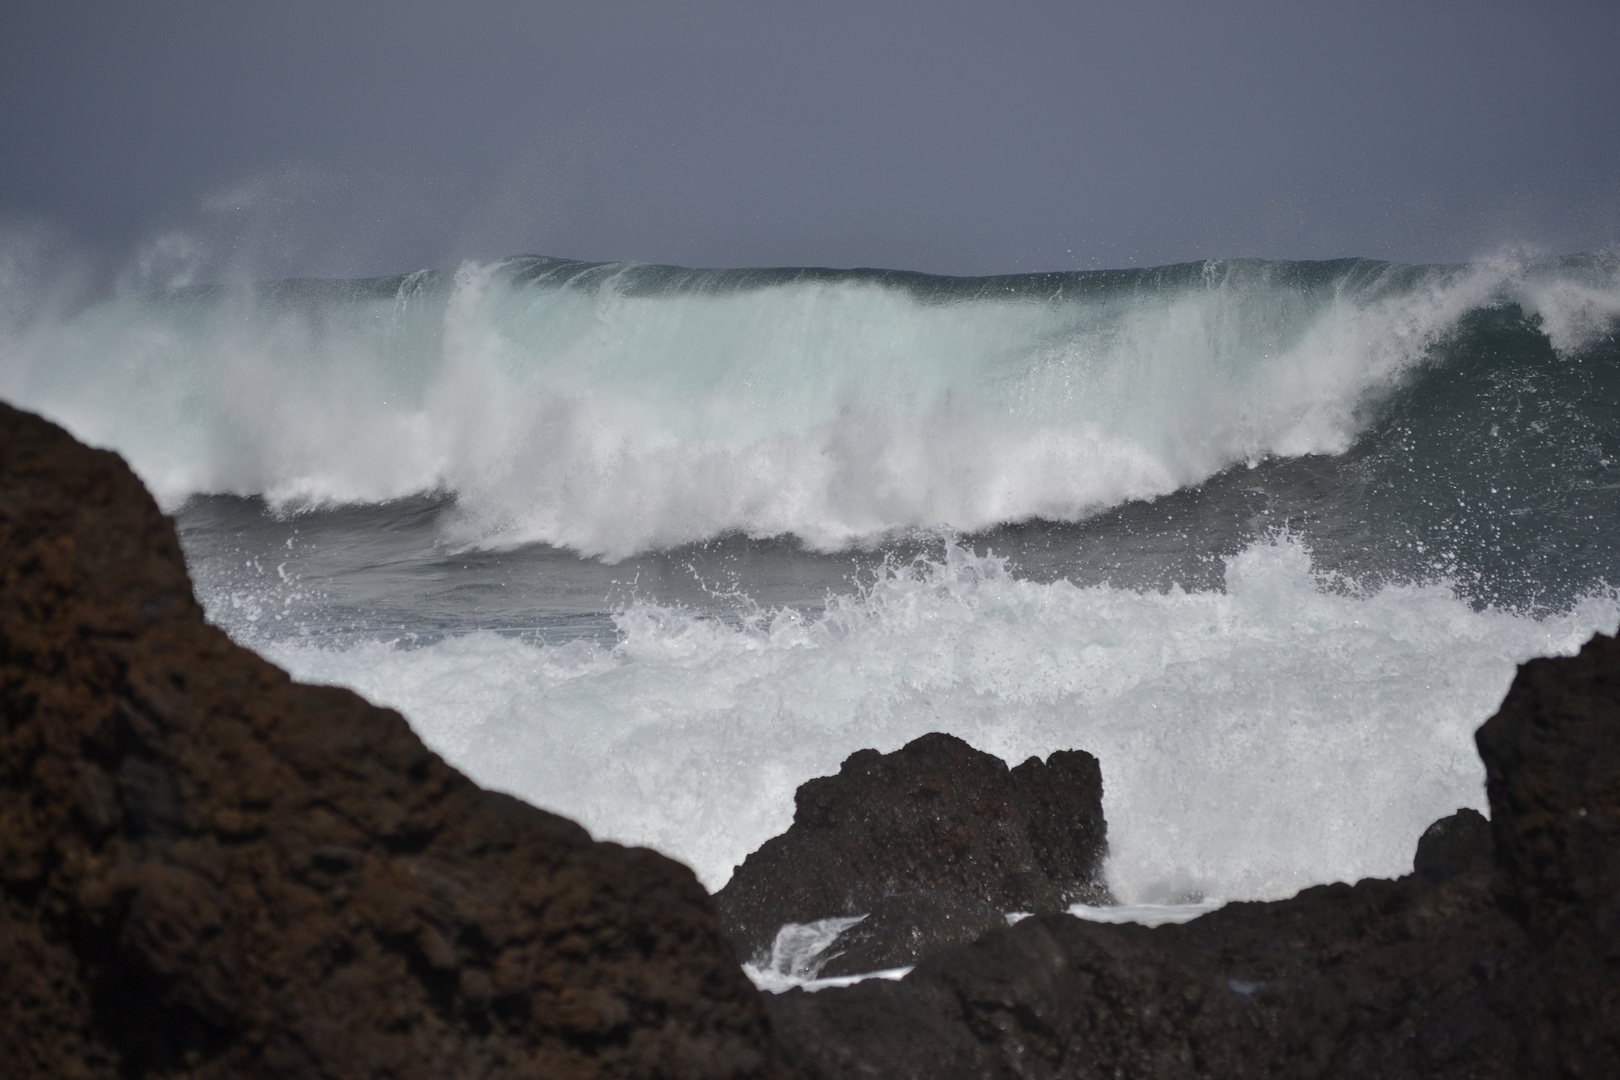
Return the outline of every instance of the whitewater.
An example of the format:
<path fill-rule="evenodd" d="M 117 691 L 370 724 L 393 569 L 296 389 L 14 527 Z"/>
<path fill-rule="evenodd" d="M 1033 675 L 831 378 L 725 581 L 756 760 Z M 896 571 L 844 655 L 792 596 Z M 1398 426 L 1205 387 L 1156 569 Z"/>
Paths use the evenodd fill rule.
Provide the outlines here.
<path fill-rule="evenodd" d="M 1010 762 L 1075 746 L 1101 759 L 1113 892 L 1128 905 L 1283 897 L 1310 883 L 1405 873 L 1424 826 L 1459 807 L 1486 808 L 1472 731 L 1498 704 L 1519 661 L 1576 648 L 1620 620 L 1620 259 L 1591 255 L 1417 268 L 1362 260 L 1309 263 L 1222 261 L 1140 270 L 949 278 L 882 270 L 700 270 L 529 257 L 359 281 L 230 282 L 61 306 L 12 279 L 0 283 L 0 395 L 123 454 L 176 520 L 200 597 L 215 623 L 302 679 L 348 686 L 403 713 L 431 747 L 479 781 L 581 821 L 598 837 L 652 846 L 689 864 L 712 890 L 745 855 L 791 822 L 793 789 L 865 746 L 888 752 L 926 731 L 948 731 Z"/>

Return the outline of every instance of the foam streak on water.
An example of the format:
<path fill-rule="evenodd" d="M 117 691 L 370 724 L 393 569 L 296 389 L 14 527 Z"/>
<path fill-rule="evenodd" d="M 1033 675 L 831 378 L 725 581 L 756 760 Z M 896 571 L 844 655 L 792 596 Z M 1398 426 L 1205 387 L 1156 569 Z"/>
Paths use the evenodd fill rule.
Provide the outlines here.
<path fill-rule="evenodd" d="M 1227 560 L 1224 592 L 1145 591 L 1017 580 L 999 560 L 950 544 L 943 560 L 896 568 L 867 589 L 834 597 L 813 617 L 785 607 L 734 623 L 645 602 L 618 612 L 618 644 L 536 645 L 485 631 L 411 650 L 374 641 L 343 648 L 273 642 L 263 649 L 301 679 L 341 683 L 403 711 L 431 745 L 478 780 L 580 820 L 597 836 L 655 847 L 692 865 L 709 888 L 722 886 L 736 862 L 791 822 L 793 789 L 863 746 L 889 751 L 928 731 L 947 730 L 1009 761 L 1077 746 L 1101 758 L 1112 849 L 1109 880 L 1124 903 L 1177 903 L 1193 898 L 1279 898 L 1311 883 L 1408 872 L 1416 839 L 1429 822 L 1462 806 L 1486 806 L 1472 732 L 1496 707 L 1518 662 L 1535 655 L 1573 652 L 1596 629 L 1613 630 L 1620 607 L 1610 595 L 1540 620 L 1462 603 L 1445 584 L 1389 586 L 1367 595 L 1315 575 L 1303 544 L 1283 534 Z"/>

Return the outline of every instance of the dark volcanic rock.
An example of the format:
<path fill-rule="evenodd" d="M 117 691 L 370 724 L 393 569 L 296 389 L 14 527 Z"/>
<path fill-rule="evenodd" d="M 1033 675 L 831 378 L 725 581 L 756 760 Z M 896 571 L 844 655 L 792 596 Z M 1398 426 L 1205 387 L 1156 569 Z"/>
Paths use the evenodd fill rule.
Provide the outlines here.
<path fill-rule="evenodd" d="M 1107 896 L 1099 874 L 1106 851 L 1106 828 L 1101 809 L 1101 775 L 1095 757 L 1080 751 L 1059 751 L 1043 762 L 1033 758 L 1014 769 L 950 735 L 928 734 L 887 755 L 866 749 L 849 756 L 836 776 L 813 779 L 798 788 L 794 826 L 749 856 L 715 897 L 726 931 L 743 957 L 763 960 L 782 924 L 867 914 L 886 898 L 917 894 L 976 903 L 995 911 L 1057 911 L 1076 901 L 1098 902 Z M 888 936 L 887 959 L 903 954 L 904 926 Z M 882 920 L 868 918 L 865 933 L 878 933 Z M 921 955 L 912 953 L 899 962 L 912 963 Z"/>
<path fill-rule="evenodd" d="M 1141 927 L 1089 923 L 1064 915 L 1036 917 L 925 961 L 901 982 L 868 982 L 850 990 L 789 991 L 770 1002 L 777 1038 L 807 1077 L 956 1075 L 987 1078 L 1180 1077 L 1508 1078 L 1524 1075 L 1515 1059 L 1519 1035 L 1512 1022 L 1522 993 L 1539 993 L 1545 985 L 1526 959 L 1523 929 L 1495 905 L 1488 865 L 1474 871 L 1437 885 L 1419 878 L 1317 887 L 1278 903 L 1233 904 L 1184 926 Z"/>
<path fill-rule="evenodd" d="M 966 947 L 926 959 L 903 982 L 869 981 L 847 989 L 785 992 L 770 1002 L 776 1031 L 788 1059 L 798 1063 L 807 1077 L 930 1080 L 937 1078 L 1135 1077 L 1152 1080 L 1207 1076 L 1210 1062 L 1232 1071 L 1213 1074 L 1236 1077 L 1258 1074 L 1265 1046 L 1253 1036 L 1263 1020 L 1243 997 L 1175 956 L 1144 927 L 1091 924 L 1066 915 L 1034 916 Z"/>
<path fill-rule="evenodd" d="M 1414 873 L 1440 879 L 1453 877 L 1482 862 L 1488 862 L 1493 858 L 1494 848 L 1489 821 L 1477 811 L 1463 807 L 1452 815 L 1434 822 L 1420 837 L 1414 859 Z"/>
<path fill-rule="evenodd" d="M 1475 736 L 1486 768 L 1497 861 L 1503 873 L 1506 903 L 1533 935 L 1546 992 L 1524 1002 L 1527 1075 L 1620 1076 L 1620 640 L 1598 634 L 1575 658 L 1535 659 L 1523 665 L 1500 709 Z"/>
<path fill-rule="evenodd" d="M 916 960 L 947 948 L 969 944 L 991 931 L 1008 925 L 1004 913 L 976 898 L 929 892 L 898 894 L 877 900 L 865 919 L 840 933 L 822 954 L 828 958 L 815 973 L 821 977 L 834 977 L 891 969 L 913 964 Z"/>
<path fill-rule="evenodd" d="M 1416 874 L 1394 881 L 1376 880 L 1314 887 L 1281 902 L 1233 904 L 1184 926 L 1162 926 L 1153 933 L 1177 956 L 1245 998 L 1261 1022 L 1257 1042 L 1271 1076 L 1416 1078 L 1509 1077 L 1524 1075 L 1514 1062 L 1521 994 L 1537 992 L 1539 986 L 1522 928 L 1498 906 L 1491 864 L 1479 862 L 1446 880 Z M 1235 1075 L 1218 1069 L 1210 1075 Z"/>
<path fill-rule="evenodd" d="M 190 588 L 173 528 L 117 456 L 86 449 L 43 420 L 0 406 L 0 1071 L 7 1077 L 733 1077 L 773 1075 L 766 1017 L 721 934 L 709 900 L 688 869 L 649 851 L 596 843 L 576 824 L 475 786 L 426 749 L 398 715 L 338 689 L 299 685 L 204 622 Z"/>
<path fill-rule="evenodd" d="M 1542 936 L 1553 937 L 1567 929 L 1619 929 L 1620 905 L 1620 640 L 1598 635 L 1574 658 L 1538 659 L 1523 664 L 1498 713 L 1484 724 L 1476 737 L 1485 764 L 1498 861 L 1508 876 L 1516 909 Z"/>
<path fill-rule="evenodd" d="M 1494 852 L 1479 815 L 1463 810 L 1426 831 L 1409 877 L 1316 887 L 1282 902 L 1232 904 L 1185 925 L 1155 928 L 1087 924 L 1063 915 L 1032 918 L 925 961 L 906 979 L 809 994 L 795 990 L 770 1001 L 778 1039 L 806 1077 L 1143 1078 L 1203 1077 L 1382 1078 L 1389 1080 L 1620 1076 L 1620 738 L 1620 642 L 1599 634 L 1577 657 L 1524 664 L 1501 708 L 1477 735 L 1487 767 Z"/>

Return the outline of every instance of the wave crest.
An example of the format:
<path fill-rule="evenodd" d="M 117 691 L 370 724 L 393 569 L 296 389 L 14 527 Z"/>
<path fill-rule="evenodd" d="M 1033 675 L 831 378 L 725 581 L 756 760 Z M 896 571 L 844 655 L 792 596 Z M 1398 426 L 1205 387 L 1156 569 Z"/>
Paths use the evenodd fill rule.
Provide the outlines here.
<path fill-rule="evenodd" d="M 72 316 L 11 321 L 0 393 L 58 419 L 85 440 L 117 449 L 169 506 L 197 493 L 264 494 L 277 508 L 382 501 L 433 489 L 456 493 L 458 540 L 482 545 L 541 541 L 612 559 L 734 531 L 758 537 L 794 533 L 815 549 L 837 549 L 904 528 L 946 526 L 970 532 L 1032 517 L 1064 521 L 1196 483 L 1239 462 L 1347 450 L 1376 410 L 1470 310 L 1516 303 L 1565 355 L 1610 332 L 1620 309 L 1620 273 L 1611 259 L 1420 268 L 1353 260 L 1324 263 L 1213 262 L 1149 270 L 964 279 L 874 271 L 703 271 L 527 258 L 375 281 L 288 282 L 242 290 L 195 289 L 108 301 Z"/>

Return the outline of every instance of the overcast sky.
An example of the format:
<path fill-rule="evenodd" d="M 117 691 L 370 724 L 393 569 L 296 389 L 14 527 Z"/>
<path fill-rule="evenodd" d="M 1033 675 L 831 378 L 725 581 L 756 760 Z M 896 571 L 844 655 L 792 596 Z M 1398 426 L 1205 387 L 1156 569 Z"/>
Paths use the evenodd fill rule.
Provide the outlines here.
<path fill-rule="evenodd" d="M 1304 258 L 1361 255 L 1411 261 L 1461 260 L 1514 244 L 1556 251 L 1605 249 L 1620 241 L 1620 4 L 1610 0 L 1333 2 L 931 3 L 886 2 L 444 3 L 0 1 L 0 220 L 45 223 L 80 246 L 125 257 L 176 242 L 252 260 L 267 273 L 381 273 L 521 252 L 708 265 L 880 265 L 959 274 L 1149 264 L 1222 256 Z"/>

